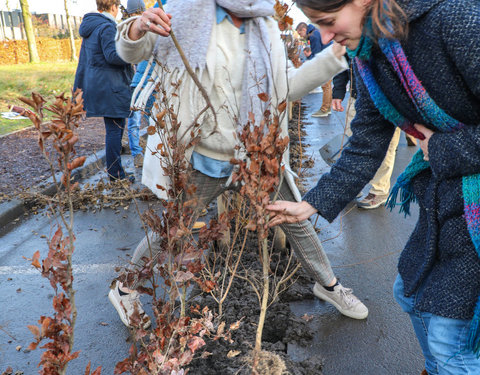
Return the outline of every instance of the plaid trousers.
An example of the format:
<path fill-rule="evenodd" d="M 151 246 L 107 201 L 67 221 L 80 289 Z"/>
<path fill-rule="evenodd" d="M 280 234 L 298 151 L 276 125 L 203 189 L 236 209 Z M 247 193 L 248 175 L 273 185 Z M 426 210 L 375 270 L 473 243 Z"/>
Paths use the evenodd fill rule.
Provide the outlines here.
<path fill-rule="evenodd" d="M 327 256 L 323 248 L 316 232 L 312 224 L 308 219 L 298 223 L 280 225 L 301 264 L 314 279 L 322 285 L 326 286 L 331 284 L 335 276 Z M 210 177 L 198 171 L 194 170 L 191 176 L 192 183 L 197 187 L 196 196 L 198 203 L 195 217 L 216 198 L 228 190 L 238 190 L 233 186 L 224 186 L 229 178 L 216 178 Z M 158 236 L 151 231 L 138 245 L 132 258 L 132 267 L 142 264 L 142 258 L 151 256 L 160 251 L 160 242 Z M 288 184 L 284 182 L 281 187 L 278 197 L 281 200 L 294 201 L 294 196 Z"/>

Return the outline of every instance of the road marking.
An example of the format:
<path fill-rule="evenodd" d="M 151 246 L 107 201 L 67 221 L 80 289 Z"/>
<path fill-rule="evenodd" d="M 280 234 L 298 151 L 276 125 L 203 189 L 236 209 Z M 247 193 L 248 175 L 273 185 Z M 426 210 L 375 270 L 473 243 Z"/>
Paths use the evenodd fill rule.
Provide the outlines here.
<path fill-rule="evenodd" d="M 111 273 L 117 267 L 122 266 L 118 264 L 109 263 L 105 264 L 73 265 L 73 274 L 84 274 L 107 273 Z M 41 272 L 32 266 L 0 266 L 0 275 L 29 275 L 38 274 Z"/>

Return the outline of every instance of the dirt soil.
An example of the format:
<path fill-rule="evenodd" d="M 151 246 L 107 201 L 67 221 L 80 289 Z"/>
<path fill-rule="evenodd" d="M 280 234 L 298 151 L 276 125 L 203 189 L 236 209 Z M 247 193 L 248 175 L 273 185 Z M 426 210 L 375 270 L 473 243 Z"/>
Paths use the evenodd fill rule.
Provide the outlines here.
<path fill-rule="evenodd" d="M 292 314 L 289 307 L 289 302 L 314 298 L 310 288 L 314 281 L 301 270 L 297 274 L 297 280 L 287 291 L 280 295 L 279 300 L 272 304 L 268 310 L 262 338 L 262 350 L 266 352 L 264 356 L 265 360 L 260 362 L 258 372 L 262 375 L 279 375 L 283 374 L 302 375 L 321 375 L 322 359 L 314 358 L 301 362 L 293 362 L 287 354 L 288 346 L 293 343 L 305 347 L 312 344 L 313 333 L 309 331 L 307 321 L 309 317 L 297 317 Z M 224 321 L 229 325 L 241 319 L 241 326 L 232 336 L 234 342 L 230 344 L 224 340 L 212 341 L 207 341 L 206 349 L 212 356 L 192 362 L 189 373 L 197 375 L 216 375 L 251 374 L 251 369 L 248 364 L 254 344 L 259 312 L 259 303 L 256 295 L 247 281 L 236 278 L 224 305 Z M 256 239 L 251 238 L 248 252 L 242 256 L 243 267 L 247 268 L 250 272 L 261 273 L 261 265 L 258 259 L 258 250 L 256 246 Z M 208 306 L 213 312 L 219 307 L 211 296 L 203 294 L 194 299 L 201 306 Z M 279 253 L 280 263 L 285 262 L 288 257 L 285 250 Z M 232 353 L 239 354 L 229 359 Z M 284 366 L 286 371 L 279 371 Z"/>
<path fill-rule="evenodd" d="M 50 167 L 42 154 L 38 145 L 38 138 L 36 130 L 32 128 L 29 128 L 0 138 L 0 159 L 2 162 L 0 166 L 0 203 L 13 197 L 17 194 L 33 187 L 39 186 L 51 177 Z M 93 153 L 104 148 L 105 140 L 105 130 L 102 118 L 88 118 L 81 122 L 78 130 L 79 140 L 76 146 L 77 156 L 89 156 Z"/>

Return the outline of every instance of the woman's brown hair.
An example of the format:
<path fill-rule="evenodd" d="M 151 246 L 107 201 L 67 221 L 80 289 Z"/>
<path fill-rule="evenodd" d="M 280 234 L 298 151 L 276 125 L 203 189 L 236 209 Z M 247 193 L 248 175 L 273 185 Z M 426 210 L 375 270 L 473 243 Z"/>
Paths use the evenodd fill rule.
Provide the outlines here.
<path fill-rule="evenodd" d="M 374 38 L 378 40 L 380 37 L 384 37 L 394 39 L 402 39 L 406 38 L 408 31 L 408 27 L 407 16 L 401 7 L 397 4 L 395 0 L 372 0 L 370 7 L 370 12 L 366 12 L 372 19 L 372 29 Z M 297 6 L 301 8 L 305 7 L 322 12 L 329 13 L 338 11 L 354 0 L 296 0 Z M 386 19 L 389 24 L 387 24 Z"/>
<path fill-rule="evenodd" d="M 97 10 L 101 12 L 108 11 L 110 10 L 113 5 L 115 5 L 119 6 L 120 4 L 120 0 L 96 0 L 97 8 Z"/>

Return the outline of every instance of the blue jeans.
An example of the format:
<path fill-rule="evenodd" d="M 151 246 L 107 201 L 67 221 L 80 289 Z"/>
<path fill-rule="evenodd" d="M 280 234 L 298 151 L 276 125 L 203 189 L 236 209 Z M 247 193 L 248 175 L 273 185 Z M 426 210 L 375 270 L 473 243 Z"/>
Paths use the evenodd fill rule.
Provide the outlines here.
<path fill-rule="evenodd" d="M 104 117 L 105 129 L 106 129 L 105 142 L 106 161 L 107 173 L 111 180 L 116 179 L 121 179 L 125 178 L 125 172 L 121 163 L 121 142 L 126 122 L 124 118 L 116 118 Z"/>
<path fill-rule="evenodd" d="M 132 156 L 134 157 L 139 154 L 143 154 L 143 151 L 139 144 L 139 133 L 141 122 L 142 115 L 141 111 L 132 111 L 130 116 L 128 119 L 128 128 L 127 126 L 128 133 L 129 145 L 131 152 Z"/>
<path fill-rule="evenodd" d="M 417 297 L 417 293 L 407 298 L 404 294 L 404 285 L 400 275 L 398 275 L 393 288 L 394 296 L 404 312 L 409 314 L 415 332 L 425 358 L 425 368 L 429 375 L 458 375 L 462 374 L 469 375 L 480 374 L 480 361 L 473 352 L 464 350 L 468 335 L 471 320 L 465 320 L 446 318 L 426 312 L 419 311 L 414 307 Z"/>

